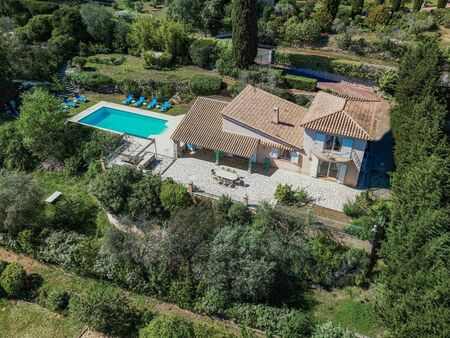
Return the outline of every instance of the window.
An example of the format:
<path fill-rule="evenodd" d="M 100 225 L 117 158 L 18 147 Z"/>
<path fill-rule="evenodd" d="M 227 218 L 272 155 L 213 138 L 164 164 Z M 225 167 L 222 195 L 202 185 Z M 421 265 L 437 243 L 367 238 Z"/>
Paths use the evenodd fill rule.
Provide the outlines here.
<path fill-rule="evenodd" d="M 333 150 L 334 151 L 338 152 L 341 151 L 344 139 L 343 137 L 336 136 L 330 135 L 326 135 L 323 149 L 329 151 Z"/>
<path fill-rule="evenodd" d="M 289 150 L 288 150 L 282 149 L 284 150 L 280 150 L 279 158 L 289 160 L 291 160 L 291 154 Z"/>

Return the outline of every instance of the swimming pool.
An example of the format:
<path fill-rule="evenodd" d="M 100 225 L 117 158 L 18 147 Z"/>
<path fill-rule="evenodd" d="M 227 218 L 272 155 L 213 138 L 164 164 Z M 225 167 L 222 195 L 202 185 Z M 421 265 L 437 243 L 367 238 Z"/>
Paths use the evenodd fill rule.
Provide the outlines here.
<path fill-rule="evenodd" d="M 129 112 L 107 107 L 102 107 L 77 122 L 84 124 L 121 133 L 124 133 L 136 136 L 145 137 L 152 135 L 160 135 L 167 127 L 167 120 L 160 119 L 152 117 Z"/>

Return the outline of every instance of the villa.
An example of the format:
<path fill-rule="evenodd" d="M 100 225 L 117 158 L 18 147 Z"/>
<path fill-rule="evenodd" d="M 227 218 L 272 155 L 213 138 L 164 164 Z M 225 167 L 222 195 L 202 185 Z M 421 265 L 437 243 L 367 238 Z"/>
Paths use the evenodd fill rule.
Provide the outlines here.
<path fill-rule="evenodd" d="M 369 158 L 384 148 L 373 146 L 385 137 L 390 131 L 388 103 L 382 100 L 369 100 L 340 96 L 324 92 L 319 92 L 308 109 L 249 85 L 240 94 L 233 99 L 221 97 L 199 97 L 171 136 L 175 144 L 175 157 L 180 157 L 186 150 L 192 153 L 200 149 L 213 153 L 217 164 L 225 157 L 246 159 L 249 172 L 255 164 L 266 168 L 277 168 L 339 183 L 352 187 L 360 187 L 363 173 L 374 169 L 368 167 Z"/>

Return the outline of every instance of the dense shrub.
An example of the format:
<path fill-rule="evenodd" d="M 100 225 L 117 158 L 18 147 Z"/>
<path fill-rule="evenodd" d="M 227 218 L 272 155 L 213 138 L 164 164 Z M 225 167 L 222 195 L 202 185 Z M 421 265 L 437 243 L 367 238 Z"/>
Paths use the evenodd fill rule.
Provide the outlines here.
<path fill-rule="evenodd" d="M 380 78 L 379 83 L 380 90 L 385 94 L 390 95 L 394 95 L 396 86 L 398 80 L 398 76 L 397 72 L 396 72 L 392 70 L 388 71 Z"/>
<path fill-rule="evenodd" d="M 362 240 L 371 240 L 373 236 L 373 235 L 372 231 L 366 228 L 355 223 L 348 225 L 345 229 L 345 233 L 356 237 Z"/>
<path fill-rule="evenodd" d="M 391 15 L 388 8 L 384 5 L 377 5 L 371 10 L 365 20 L 366 25 L 373 30 L 374 30 L 379 26 L 383 26 L 388 24 L 390 20 Z"/>
<path fill-rule="evenodd" d="M 189 52 L 190 56 L 193 63 L 194 64 L 207 69 L 212 68 L 215 64 L 217 60 L 219 52 L 219 48 L 214 40 L 208 39 L 197 39 L 190 44 Z"/>
<path fill-rule="evenodd" d="M 158 338 L 162 337 L 171 338 L 192 338 L 196 337 L 194 331 L 192 323 L 187 319 L 179 315 L 159 315 L 154 319 L 145 327 L 140 330 L 139 335 L 140 338 Z"/>
<path fill-rule="evenodd" d="M 101 283 L 95 283 L 81 292 L 81 293 L 70 298 L 69 308 L 71 316 L 78 320 L 92 329 L 104 333 L 121 337 L 126 337 L 132 335 L 136 330 L 136 326 L 139 321 L 139 315 L 136 309 L 132 305 L 128 299 L 115 288 Z"/>
<path fill-rule="evenodd" d="M 274 192 L 274 196 L 278 203 L 281 203 L 286 205 L 290 205 L 303 206 L 309 204 L 313 202 L 313 200 L 304 189 L 293 190 L 291 185 L 285 184 L 279 184 Z"/>
<path fill-rule="evenodd" d="M 37 0 L 18 0 L 24 5 L 25 5 L 30 12 L 32 16 L 34 16 L 42 14 L 50 14 L 57 10 L 59 8 L 58 4 L 57 4 L 53 2 Z"/>
<path fill-rule="evenodd" d="M 230 319 L 246 326 L 256 328 L 263 331 L 269 336 L 276 335 L 287 338 L 290 337 L 309 337 L 313 327 L 313 321 L 310 315 L 301 311 L 292 309 L 281 309 L 260 304 L 256 305 L 252 304 L 236 304 L 227 310 L 227 314 Z"/>
<path fill-rule="evenodd" d="M 53 286 L 45 287 L 45 286 L 39 290 L 39 294 L 38 303 L 43 306 L 53 311 L 57 312 L 61 312 L 67 309 L 69 304 L 70 296 L 69 292 L 60 288 L 54 288 Z"/>
<path fill-rule="evenodd" d="M 154 69 L 163 70 L 168 69 L 172 64 L 173 57 L 170 53 L 166 52 L 161 53 L 157 53 L 153 51 L 145 51 L 147 52 L 143 52 L 142 56 L 144 60 L 144 68 L 150 69 Z"/>
<path fill-rule="evenodd" d="M 88 60 L 86 57 L 80 56 L 75 56 L 72 60 L 72 65 L 76 65 L 81 69 L 83 69 L 86 64 L 87 64 Z"/>
<path fill-rule="evenodd" d="M 195 338 L 236 338 L 237 336 L 226 329 L 222 326 L 215 324 L 204 322 L 197 321 L 193 324 L 194 330 L 194 334 Z"/>
<path fill-rule="evenodd" d="M 30 40 L 35 41 L 46 41 L 50 38 L 52 30 L 52 15 L 36 15 L 29 20 L 27 24 L 24 28 L 25 33 Z"/>
<path fill-rule="evenodd" d="M 216 63 L 216 67 L 220 74 L 226 76 L 230 76 L 234 78 L 238 78 L 240 73 L 240 69 L 237 66 L 235 61 L 234 60 L 232 51 L 230 47 L 222 47 L 220 52 L 220 56 L 217 60 Z"/>
<path fill-rule="evenodd" d="M 282 76 L 282 70 L 274 69 L 257 65 L 253 65 L 247 69 L 240 71 L 239 78 L 240 82 L 248 84 L 257 85 L 262 86 L 268 88 L 272 88 L 281 87 L 284 83 Z"/>
<path fill-rule="evenodd" d="M 127 201 L 133 189 L 133 185 L 142 179 L 142 173 L 130 166 L 114 166 L 114 167 L 100 175 L 97 178 L 91 185 L 91 190 L 97 198 L 104 209 L 110 212 L 117 214 L 127 211 Z"/>
<path fill-rule="evenodd" d="M 0 277 L 0 287 L 5 293 L 8 297 L 14 298 L 22 296 L 25 291 L 27 287 L 27 276 L 23 266 L 19 264 L 14 262 L 6 266 Z"/>
<path fill-rule="evenodd" d="M 367 212 L 363 206 L 360 203 L 356 202 L 354 203 L 345 203 L 343 207 L 343 210 L 346 215 L 352 218 L 357 218 L 367 214 Z"/>
<path fill-rule="evenodd" d="M 0 261 L 0 277 L 2 273 L 8 265 L 8 263 L 4 261 Z"/>
<path fill-rule="evenodd" d="M 82 88 L 86 90 L 93 91 L 101 92 L 107 90 L 112 86 L 114 89 L 115 84 L 114 80 L 108 76 L 105 75 L 98 72 L 74 72 L 68 74 L 68 78 L 73 84 Z"/>
<path fill-rule="evenodd" d="M 192 204 L 192 201 L 185 187 L 181 184 L 179 184 L 170 179 L 167 179 L 163 181 L 161 188 L 160 199 L 162 204 L 164 208 L 172 213 L 180 210 Z"/>
<path fill-rule="evenodd" d="M 114 65 L 122 65 L 126 60 L 125 56 L 117 57 L 114 56 L 108 57 L 90 56 L 87 60 L 91 63 L 101 64 Z"/>
<path fill-rule="evenodd" d="M 317 81 L 318 80 L 309 78 L 292 75 L 284 75 L 284 79 L 290 86 L 292 88 L 309 91 L 316 91 Z"/>
<path fill-rule="evenodd" d="M 321 324 L 316 326 L 312 335 L 311 338 L 355 338 L 356 336 L 350 331 L 346 329 L 341 327 L 340 325 L 336 326 L 331 322 L 326 322 L 328 323 Z"/>
<path fill-rule="evenodd" d="M 368 254 L 364 251 L 359 249 L 348 248 L 332 240 L 329 234 L 324 233 L 309 242 L 312 252 L 313 268 L 309 271 L 308 276 L 313 282 L 328 286 L 358 285 L 365 282 L 370 262 Z"/>
<path fill-rule="evenodd" d="M 192 77 L 189 83 L 189 86 L 193 94 L 200 96 L 203 95 L 215 95 L 219 94 L 222 84 L 222 79 L 216 76 L 208 75 L 197 74 Z"/>

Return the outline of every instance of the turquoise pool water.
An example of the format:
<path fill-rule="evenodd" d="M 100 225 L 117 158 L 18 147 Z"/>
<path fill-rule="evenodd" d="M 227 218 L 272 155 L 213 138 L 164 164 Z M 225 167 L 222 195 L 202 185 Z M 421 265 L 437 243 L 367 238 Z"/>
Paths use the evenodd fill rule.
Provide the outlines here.
<path fill-rule="evenodd" d="M 81 123 L 126 134 L 143 137 L 147 137 L 151 135 L 159 135 L 167 128 L 166 124 L 168 120 L 159 119 L 120 110 L 106 107 L 102 107 L 79 121 Z"/>

